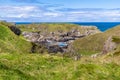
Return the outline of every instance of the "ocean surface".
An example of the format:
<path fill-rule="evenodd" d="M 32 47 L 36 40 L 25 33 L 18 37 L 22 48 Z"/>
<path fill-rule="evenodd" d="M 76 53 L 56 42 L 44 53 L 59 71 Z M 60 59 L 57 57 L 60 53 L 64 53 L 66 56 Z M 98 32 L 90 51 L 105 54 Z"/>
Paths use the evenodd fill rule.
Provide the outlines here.
<path fill-rule="evenodd" d="M 118 25 L 120 25 L 120 22 L 69 22 L 70 24 L 71 23 L 81 25 L 91 26 L 95 26 L 100 30 L 104 32 L 105 31 L 109 29 Z M 16 24 L 31 24 L 33 22 L 16 22 Z M 39 22 L 34 22 L 37 23 L 41 23 Z M 63 23 L 69 23 L 67 22 L 66 22 Z M 49 21 L 49 23 L 50 23 L 50 22 Z M 58 23 L 58 22 L 57 21 L 57 23 Z"/>
<path fill-rule="evenodd" d="M 90 26 L 88 25 L 95 26 L 100 30 L 104 32 L 105 31 L 109 29 L 118 25 L 120 25 L 120 22 L 74 22 L 74 24 L 85 25 L 86 25 Z"/>

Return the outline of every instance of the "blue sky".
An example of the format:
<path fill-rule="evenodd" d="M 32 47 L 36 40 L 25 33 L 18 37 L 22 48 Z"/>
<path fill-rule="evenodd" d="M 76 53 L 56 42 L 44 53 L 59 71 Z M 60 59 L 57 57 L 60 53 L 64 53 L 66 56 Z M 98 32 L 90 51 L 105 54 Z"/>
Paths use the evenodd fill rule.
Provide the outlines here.
<path fill-rule="evenodd" d="M 117 22 L 115 21 L 119 22 L 120 20 L 120 0 L 0 0 L 0 20 L 4 20 L 12 22 Z"/>

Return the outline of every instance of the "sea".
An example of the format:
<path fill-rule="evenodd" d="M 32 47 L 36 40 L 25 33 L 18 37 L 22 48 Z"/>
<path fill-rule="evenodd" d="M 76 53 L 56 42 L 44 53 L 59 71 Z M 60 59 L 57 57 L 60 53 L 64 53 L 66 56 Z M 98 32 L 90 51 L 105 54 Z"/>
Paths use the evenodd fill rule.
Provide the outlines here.
<path fill-rule="evenodd" d="M 64 22 L 64 23 L 73 23 L 73 24 L 78 24 L 78 25 L 85 25 L 85 26 L 96 26 L 99 30 L 103 31 L 103 32 L 111 28 L 117 26 L 117 25 L 120 25 L 120 22 Z M 16 22 L 16 24 L 30 24 L 33 23 L 33 22 Z M 42 22 L 34 22 L 34 23 L 42 23 Z M 46 22 L 46 23 L 50 23 L 50 22 Z M 57 23 L 61 23 L 61 22 L 57 22 Z M 51 22 L 52 24 L 53 22 Z M 63 22 L 62 22 L 63 23 Z"/>

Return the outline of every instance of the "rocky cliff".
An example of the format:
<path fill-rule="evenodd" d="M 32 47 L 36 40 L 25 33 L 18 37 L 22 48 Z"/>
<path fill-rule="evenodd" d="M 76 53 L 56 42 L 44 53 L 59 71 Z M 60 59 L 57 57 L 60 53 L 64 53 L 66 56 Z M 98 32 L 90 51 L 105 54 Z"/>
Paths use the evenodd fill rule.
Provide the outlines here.
<path fill-rule="evenodd" d="M 33 24 L 30 25 L 25 25 L 23 27 L 23 25 L 19 27 L 23 30 L 22 34 L 27 40 L 28 41 L 36 44 L 37 45 L 41 45 L 45 47 L 48 51 L 48 52 L 52 53 L 50 52 L 54 53 L 61 52 L 66 52 L 70 51 L 68 49 L 69 45 L 71 45 L 71 43 L 72 43 L 76 40 L 80 38 L 87 37 L 85 36 L 93 35 L 97 33 L 102 33 L 96 28 L 98 27 L 92 26 L 81 26 L 73 24 L 37 24 L 39 25 L 35 24 L 33 25 Z M 52 30 L 48 30 L 51 28 L 52 28 Z M 34 26 L 35 25 L 36 25 L 38 26 Z M 43 28 L 44 27 L 46 28 Z M 27 30 L 28 29 L 30 30 Z"/>

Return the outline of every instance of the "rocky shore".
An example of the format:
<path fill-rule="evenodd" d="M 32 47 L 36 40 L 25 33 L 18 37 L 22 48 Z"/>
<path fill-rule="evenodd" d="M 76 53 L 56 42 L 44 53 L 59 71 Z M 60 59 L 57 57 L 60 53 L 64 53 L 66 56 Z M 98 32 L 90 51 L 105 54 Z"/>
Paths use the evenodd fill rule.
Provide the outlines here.
<path fill-rule="evenodd" d="M 66 32 L 60 31 L 50 32 L 44 33 L 40 31 L 34 32 L 28 32 L 24 31 L 22 34 L 27 40 L 27 41 L 37 44 L 35 45 L 40 45 L 45 47 L 48 51 L 48 52 L 52 53 L 63 52 L 61 53 L 66 52 L 67 52 L 69 46 L 74 40 L 85 37 L 91 35 L 98 33 L 100 33 L 100 31 L 96 28 L 98 27 L 92 26 L 81 26 L 82 28 L 86 28 L 86 31 L 85 31 L 81 33 L 79 30 L 75 29 L 71 29 L 71 30 Z M 90 27 L 92 27 L 95 29 L 90 29 Z"/>

